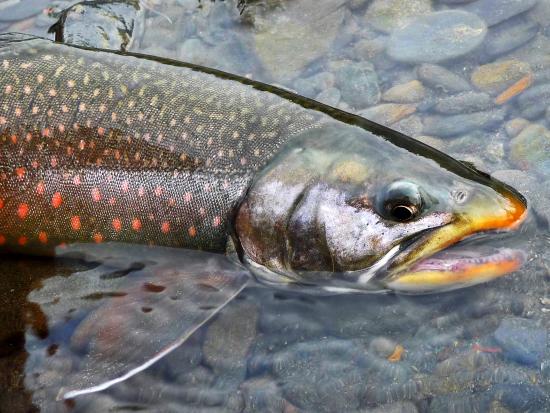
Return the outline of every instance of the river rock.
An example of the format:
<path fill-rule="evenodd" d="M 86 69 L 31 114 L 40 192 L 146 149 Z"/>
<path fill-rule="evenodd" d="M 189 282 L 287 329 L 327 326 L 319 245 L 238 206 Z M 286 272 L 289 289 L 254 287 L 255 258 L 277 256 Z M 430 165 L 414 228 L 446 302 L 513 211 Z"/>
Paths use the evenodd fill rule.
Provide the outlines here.
<path fill-rule="evenodd" d="M 314 97 L 325 90 L 333 87 L 335 82 L 333 73 L 328 72 L 321 72 L 306 78 L 299 78 L 295 80 L 293 86 L 297 93 L 309 97 Z"/>
<path fill-rule="evenodd" d="M 437 112 L 444 114 L 453 114 L 468 113 L 488 110 L 494 105 L 493 100 L 489 94 L 481 92 L 477 92 L 469 91 L 471 92 L 466 92 L 441 98 L 437 103 L 434 108 Z"/>
<path fill-rule="evenodd" d="M 470 52 L 480 45 L 486 35 L 487 29 L 485 23 L 474 14 L 458 10 L 448 10 L 433 13 L 419 17 L 393 32 L 389 40 L 387 54 L 395 60 L 410 63 L 437 63 L 462 56 Z"/>
<path fill-rule="evenodd" d="M 430 0 L 374 0 L 369 6 L 365 15 L 366 22 L 378 30 L 389 33 L 395 29 L 403 26 L 413 18 L 430 13 L 432 9 Z"/>
<path fill-rule="evenodd" d="M 30 18 L 41 13 L 44 8 L 49 5 L 43 0 L 26 0 L 22 1 L 20 0 L 15 2 L 11 1 L 0 2 L 0 22 L 15 22 Z"/>
<path fill-rule="evenodd" d="M 422 64 L 417 69 L 417 74 L 422 83 L 434 89 L 443 91 L 446 93 L 457 93 L 471 90 L 470 84 L 462 77 L 438 65 L 426 64 Z"/>
<path fill-rule="evenodd" d="M 540 364 L 547 348 L 548 335 L 548 331 L 533 320 L 522 318 L 513 317 L 503 319 L 499 327 L 494 333 L 494 338 L 498 345 L 502 347 L 505 356 L 510 359 L 519 363 L 523 364 L 536 366 Z"/>
<path fill-rule="evenodd" d="M 429 116 L 424 118 L 424 128 L 423 133 L 429 135 L 433 135 L 441 137 L 450 137 L 466 133 L 476 129 L 486 128 L 498 125 L 505 118 L 505 111 L 500 109 L 495 110 L 448 116 Z"/>
<path fill-rule="evenodd" d="M 535 37 L 539 30 L 539 25 L 531 20 L 524 18 L 517 18 L 512 21 L 507 21 L 491 28 L 488 33 L 483 44 L 483 51 L 479 56 L 485 62 L 494 60 L 498 56 L 506 54 L 513 50 L 522 46 Z"/>
<path fill-rule="evenodd" d="M 355 109 L 361 109 L 376 104 L 380 98 L 380 91 L 378 83 L 378 76 L 372 64 L 368 62 L 354 62 L 346 60 L 334 62 L 331 67 L 335 76 L 335 82 L 341 93 L 342 100 L 343 100 Z"/>
<path fill-rule="evenodd" d="M 523 129 L 510 143 L 510 159 L 515 165 L 522 169 L 542 169 L 550 162 L 550 131 L 543 126 L 538 124 L 531 124 Z"/>
<path fill-rule="evenodd" d="M 345 0 L 306 0 L 297 2 L 286 2 L 284 10 L 277 10 L 270 13 L 264 18 L 256 17 L 255 29 L 252 33 L 256 52 L 263 66 L 275 82 L 282 82 L 295 77 L 309 64 L 327 53 L 339 30 L 346 14 Z"/>
<path fill-rule="evenodd" d="M 334 86 L 323 91 L 318 95 L 317 94 L 316 100 L 322 103 L 326 104 L 330 106 L 336 107 L 340 101 L 341 95 L 340 91 L 336 88 Z"/>
<path fill-rule="evenodd" d="M 516 137 L 521 131 L 531 123 L 527 120 L 522 118 L 515 118 L 508 121 L 505 125 L 505 129 L 509 137 L 512 138 Z"/>
<path fill-rule="evenodd" d="M 495 95 L 503 91 L 522 78 L 531 73 L 531 68 L 528 63 L 515 60 L 505 60 L 480 66 L 472 72 L 471 78 L 472 84 L 482 91 Z"/>
<path fill-rule="evenodd" d="M 358 113 L 361 116 L 378 123 L 388 126 L 393 124 L 415 112 L 416 108 L 413 104 L 402 104 L 388 103 L 371 107 L 367 109 L 363 110 Z"/>
<path fill-rule="evenodd" d="M 393 103 L 414 103 L 422 100 L 425 96 L 426 92 L 424 87 L 420 81 L 416 80 L 414 80 L 401 84 L 396 85 L 387 90 L 382 96 L 382 100 Z"/>
<path fill-rule="evenodd" d="M 530 9 L 539 1 L 537 0 L 479 0 L 466 5 L 462 9 L 476 14 L 484 20 L 488 26 L 492 26 Z"/>

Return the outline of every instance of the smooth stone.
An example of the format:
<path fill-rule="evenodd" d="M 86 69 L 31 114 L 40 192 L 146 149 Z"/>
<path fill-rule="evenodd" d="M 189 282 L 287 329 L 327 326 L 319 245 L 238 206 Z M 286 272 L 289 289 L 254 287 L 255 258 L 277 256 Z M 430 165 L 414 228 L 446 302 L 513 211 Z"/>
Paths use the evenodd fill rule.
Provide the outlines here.
<path fill-rule="evenodd" d="M 538 124 L 531 124 L 523 129 L 516 137 L 511 140 L 510 145 L 510 160 L 518 167 L 527 170 L 543 166 L 550 158 L 550 131 L 543 126 Z"/>
<path fill-rule="evenodd" d="M 255 28 L 252 32 L 253 41 L 257 55 L 263 66 L 274 81 L 281 82 L 294 78 L 308 65 L 315 60 L 326 55 L 338 33 L 346 14 L 350 12 L 344 7 L 346 0 L 306 0 L 298 2 L 287 2 L 283 10 L 276 9 L 260 22 L 257 16 Z"/>
<path fill-rule="evenodd" d="M 340 93 L 339 89 L 335 88 L 336 87 L 332 87 L 325 90 L 318 95 L 317 94 L 316 100 L 322 103 L 326 104 L 330 106 L 336 107 L 340 101 L 341 97 L 341 93 Z"/>
<path fill-rule="evenodd" d="M 542 362 L 547 347 L 548 337 L 548 331 L 534 320 L 514 317 L 515 318 L 507 318 L 503 319 L 500 325 L 494 333 L 494 338 L 497 344 L 502 347 L 504 356 L 521 364 L 536 366 Z"/>
<path fill-rule="evenodd" d="M 478 47 L 485 37 L 487 30 L 484 22 L 474 14 L 458 10 L 448 10 L 436 12 L 417 18 L 401 28 L 394 31 L 389 39 L 387 52 L 389 56 L 398 61 L 410 63 L 437 63 L 463 56 Z"/>
<path fill-rule="evenodd" d="M 514 23 L 506 21 L 489 29 L 483 44 L 483 51 L 480 56 L 483 61 L 489 61 L 493 60 L 499 56 L 506 54 L 522 46 L 535 37 L 539 30 L 539 25 L 531 20 L 523 18 L 519 19 L 514 19 Z"/>
<path fill-rule="evenodd" d="M 402 27 L 407 23 L 416 17 L 430 13 L 432 9 L 430 0 L 374 0 L 369 6 L 364 16 L 366 23 L 383 32 L 389 33 L 398 28 Z"/>
<path fill-rule="evenodd" d="M 409 136 L 415 137 L 421 134 L 423 130 L 423 125 L 422 120 L 420 116 L 413 115 L 405 118 L 391 125 L 393 130 L 394 129 Z"/>
<path fill-rule="evenodd" d="M 424 118 L 424 126 L 423 133 L 429 135 L 433 135 L 445 138 L 467 133 L 475 129 L 486 128 L 496 126 L 504 119 L 506 112 L 502 109 L 449 116 L 429 116 Z"/>
<path fill-rule="evenodd" d="M 376 104 L 380 99 L 380 92 L 377 73 L 371 63 L 367 62 L 337 61 L 330 66 L 335 76 L 335 82 L 341 93 L 342 100 L 357 110 Z"/>
<path fill-rule="evenodd" d="M 370 342 L 369 346 L 369 350 L 374 353 L 381 358 L 386 359 L 395 351 L 397 344 L 394 340 L 381 336 L 383 337 L 376 337 Z"/>
<path fill-rule="evenodd" d="M 548 106 L 550 103 L 550 82 L 545 84 L 535 85 L 522 93 L 522 94 L 518 96 L 517 101 L 518 105 L 522 108 L 524 108 L 534 104 L 538 105 L 539 107 Z"/>
<path fill-rule="evenodd" d="M 438 65 L 426 64 L 422 64 L 417 69 L 417 74 L 422 83 L 433 89 L 444 91 L 446 93 L 457 93 L 471 90 L 470 84 L 462 77 Z"/>
<path fill-rule="evenodd" d="M 413 104 L 402 104 L 388 103 L 371 107 L 367 109 L 358 112 L 359 115 L 375 122 L 388 126 L 393 124 L 415 112 L 416 108 Z"/>
<path fill-rule="evenodd" d="M 334 75 L 329 72 L 321 72 L 306 78 L 299 78 L 293 82 L 293 86 L 297 93 L 309 97 L 313 97 L 325 90 L 333 87 L 335 82 Z"/>
<path fill-rule="evenodd" d="M 43 0 L 21 0 L 19 1 L 6 1 L 0 4 L 0 22 L 15 22 L 30 18 L 42 12 L 44 8 L 48 6 L 48 3 Z"/>
<path fill-rule="evenodd" d="M 385 51 L 387 44 L 387 36 L 380 36 L 373 39 L 362 39 L 357 42 L 354 46 L 351 55 L 357 59 L 362 60 L 371 60 L 378 56 Z"/>
<path fill-rule="evenodd" d="M 241 413 L 267 412 L 268 413 L 280 413 L 284 411 L 285 407 L 288 403 L 282 396 L 281 392 L 277 384 L 272 378 L 264 377 L 259 377 L 248 380 L 241 384 L 240 388 L 245 406 Z"/>
<path fill-rule="evenodd" d="M 382 96 L 382 100 L 387 102 L 396 103 L 415 103 L 422 100 L 426 96 L 426 91 L 424 87 L 420 81 L 416 80 L 413 80 L 408 82 L 401 84 L 396 85 L 387 90 Z"/>
<path fill-rule="evenodd" d="M 409 401 L 405 401 L 403 402 L 398 402 L 389 404 L 385 404 L 381 406 L 371 409 L 361 411 L 361 413 L 417 413 L 418 409 L 416 408 L 415 404 Z"/>
<path fill-rule="evenodd" d="M 477 112 L 487 110 L 494 106 L 493 100 L 489 94 L 481 92 L 476 92 L 470 91 L 442 98 L 438 101 L 434 108 L 438 112 L 444 114 L 455 114 Z"/>
<path fill-rule="evenodd" d="M 492 26 L 524 12 L 532 8 L 540 0 L 480 0 L 463 6 L 463 10 L 474 13 L 483 19 L 488 26 Z"/>
<path fill-rule="evenodd" d="M 472 84 L 481 91 L 495 95 L 503 91 L 527 75 L 531 73 L 531 68 L 528 63 L 516 60 L 505 60 L 480 66 L 473 71 L 471 75 Z"/>
<path fill-rule="evenodd" d="M 505 125 L 505 129 L 509 137 L 512 138 L 516 137 L 521 131 L 531 123 L 527 120 L 522 118 L 515 118 L 508 121 Z"/>

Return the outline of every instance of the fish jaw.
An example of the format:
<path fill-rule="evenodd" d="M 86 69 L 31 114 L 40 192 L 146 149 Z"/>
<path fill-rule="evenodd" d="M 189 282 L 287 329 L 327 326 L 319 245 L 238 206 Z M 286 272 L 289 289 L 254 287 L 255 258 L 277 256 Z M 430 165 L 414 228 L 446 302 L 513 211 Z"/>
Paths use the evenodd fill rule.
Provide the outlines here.
<path fill-rule="evenodd" d="M 463 248 L 464 241 L 478 234 L 488 232 L 504 232 L 517 230 L 527 217 L 527 207 L 524 202 L 512 193 L 504 190 L 498 194 L 498 203 L 488 202 L 481 197 L 471 202 L 466 210 L 457 214 L 451 223 L 431 231 L 413 244 L 390 265 L 390 275 L 382 282 L 388 288 L 395 291 L 415 293 L 424 292 L 436 292 L 460 288 L 485 282 L 518 270 L 525 260 L 525 254 L 521 251 L 507 248 L 485 255 Z M 445 254 L 449 247 L 454 248 L 454 253 Z"/>

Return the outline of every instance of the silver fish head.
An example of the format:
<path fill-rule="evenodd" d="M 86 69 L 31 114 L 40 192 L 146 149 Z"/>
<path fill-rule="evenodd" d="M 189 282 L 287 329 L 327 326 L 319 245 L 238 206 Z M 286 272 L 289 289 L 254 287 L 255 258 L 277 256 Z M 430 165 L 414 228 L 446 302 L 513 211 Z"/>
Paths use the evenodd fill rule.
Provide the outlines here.
<path fill-rule="evenodd" d="M 337 123 L 331 123 L 303 132 L 297 136 L 258 177 L 240 206 L 235 221 L 236 236 L 242 248 L 244 259 L 258 278 L 271 282 L 311 284 L 330 290 L 392 290 L 410 293 L 423 293 L 454 289 L 486 281 L 517 269 L 523 260 L 523 253 L 509 248 L 483 248 L 472 241 L 487 233 L 507 232 L 518 227 L 525 218 L 527 209 L 523 198 L 508 187 L 433 149 L 393 131 L 381 129 L 395 136 L 378 136 L 359 127 Z M 465 245 L 476 244 L 475 248 L 457 248 L 456 244 Z M 491 244 L 491 237 L 484 236 L 484 245 Z"/>

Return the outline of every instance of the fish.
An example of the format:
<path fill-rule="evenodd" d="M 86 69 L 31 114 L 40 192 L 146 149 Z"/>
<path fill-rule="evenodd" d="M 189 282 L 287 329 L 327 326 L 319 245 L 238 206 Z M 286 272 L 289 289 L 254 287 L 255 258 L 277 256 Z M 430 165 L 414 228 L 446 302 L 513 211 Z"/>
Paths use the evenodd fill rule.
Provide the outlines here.
<path fill-rule="evenodd" d="M 181 344 L 226 305 L 253 279 L 275 288 L 298 288 L 321 293 L 434 293 L 479 284 L 520 269 L 526 253 L 505 243 L 529 216 L 526 198 L 509 186 L 410 137 L 363 118 L 317 102 L 281 88 L 201 66 L 138 54 L 85 48 L 21 34 L 0 34 L 0 247 L 5 252 L 67 257 L 74 253 L 90 262 L 99 262 L 113 274 L 100 280 L 121 279 L 104 303 L 81 321 L 74 335 L 78 348 L 89 352 L 76 377 L 60 389 L 59 398 L 64 399 L 103 390 L 143 370 Z M 174 322 L 154 323 L 149 320 L 150 308 L 171 308 Z M 131 346 L 131 338 L 139 332 L 152 346 Z M 172 266 L 157 256 L 161 253 L 174 258 Z"/>

